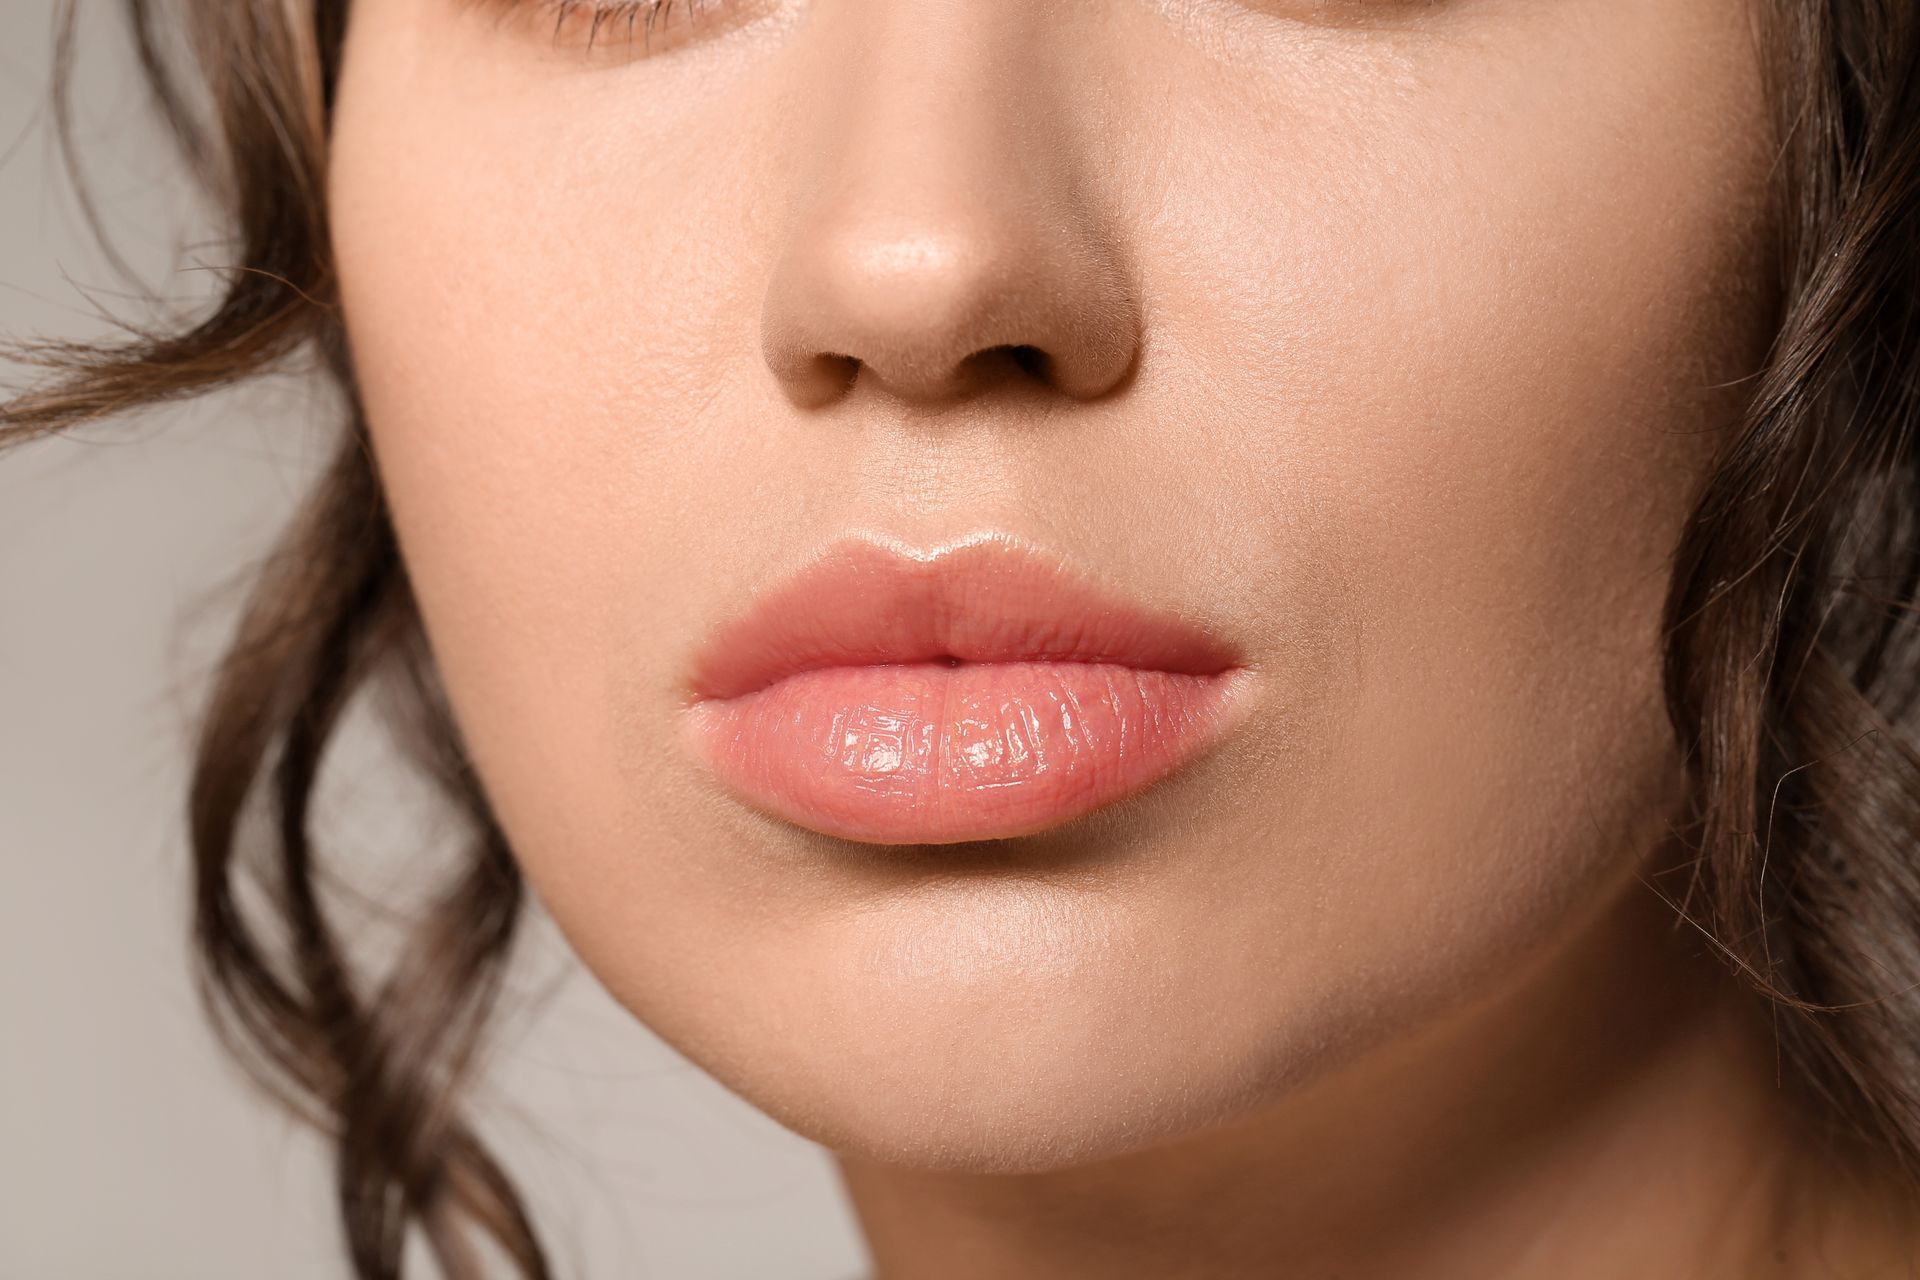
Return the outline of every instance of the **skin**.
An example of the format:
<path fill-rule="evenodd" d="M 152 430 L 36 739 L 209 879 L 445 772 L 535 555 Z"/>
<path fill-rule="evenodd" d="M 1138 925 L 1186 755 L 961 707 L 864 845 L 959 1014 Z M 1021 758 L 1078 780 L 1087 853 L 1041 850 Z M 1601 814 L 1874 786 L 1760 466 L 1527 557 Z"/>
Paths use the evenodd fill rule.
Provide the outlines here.
<path fill-rule="evenodd" d="M 1749 15 L 1735 0 L 772 0 L 670 15 L 649 54 L 504 0 L 355 0 L 328 192 L 347 322 L 377 456 L 432 646 L 479 772 L 532 886 L 592 972 L 629 1010 L 743 1097 L 836 1152 L 883 1276 L 1892 1276 L 1905 1248 L 1871 1192 L 1820 1166 L 1777 1084 L 1769 1031 L 1641 879 L 1663 857 L 1682 774 L 1659 696 L 1659 616 L 1671 548 L 1778 318 L 1767 280 L 1769 128 Z M 1249 655 L 1253 707 L 1215 751 L 1150 791 L 1053 830 L 1013 841 L 900 848 L 838 842 L 761 815 L 720 789 L 681 733 L 681 682 L 707 629 L 828 542 L 854 531 L 922 549 L 989 532 L 1052 548 L 1142 601 L 1208 621 Z M 1038 371 L 990 351 L 1017 342 L 1046 353 Z M 822 376 L 825 354 L 856 358 L 852 380 Z"/>

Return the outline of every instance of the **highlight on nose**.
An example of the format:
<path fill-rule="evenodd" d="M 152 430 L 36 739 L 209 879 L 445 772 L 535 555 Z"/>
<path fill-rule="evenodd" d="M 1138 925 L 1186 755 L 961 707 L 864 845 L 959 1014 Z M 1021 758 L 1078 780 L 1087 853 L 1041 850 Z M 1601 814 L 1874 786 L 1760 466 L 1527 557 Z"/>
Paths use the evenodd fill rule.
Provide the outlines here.
<path fill-rule="evenodd" d="M 1027 378 L 1075 399 L 1097 399 L 1124 380 L 1138 349 L 1138 310 L 1125 274 L 1099 236 L 1061 234 L 1062 215 L 1022 216 L 990 207 L 908 218 L 862 214 L 844 204 L 796 232 L 774 272 L 763 317 L 762 339 L 767 363 L 795 402 L 816 407 L 848 392 L 859 379 L 870 379 L 891 395 L 918 403 L 964 398 L 1003 378 Z"/>

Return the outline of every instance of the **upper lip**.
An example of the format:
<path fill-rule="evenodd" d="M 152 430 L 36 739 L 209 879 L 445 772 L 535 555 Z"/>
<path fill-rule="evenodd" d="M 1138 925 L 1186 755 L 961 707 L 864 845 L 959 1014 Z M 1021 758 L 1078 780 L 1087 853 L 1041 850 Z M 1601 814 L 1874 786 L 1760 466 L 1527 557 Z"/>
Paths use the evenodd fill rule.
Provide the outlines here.
<path fill-rule="evenodd" d="M 689 684 L 698 699 L 725 699 L 752 693 L 790 676 L 823 667 L 932 662 L 1084 661 L 1193 674 L 1217 674 L 1241 664 L 1236 649 L 1213 630 L 1170 611 L 1150 609 L 1094 582 L 1061 560 L 1012 539 L 988 536 L 925 555 L 910 554 L 861 538 L 836 543 L 797 572 L 756 595 L 744 611 L 716 627 L 696 654 Z"/>

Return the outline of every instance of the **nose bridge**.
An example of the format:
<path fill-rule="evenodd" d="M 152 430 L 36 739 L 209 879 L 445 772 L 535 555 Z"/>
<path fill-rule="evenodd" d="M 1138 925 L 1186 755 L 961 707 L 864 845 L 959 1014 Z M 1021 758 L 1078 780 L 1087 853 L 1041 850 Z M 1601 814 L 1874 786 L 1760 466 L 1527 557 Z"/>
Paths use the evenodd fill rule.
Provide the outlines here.
<path fill-rule="evenodd" d="M 878 4 L 819 5 L 823 28 L 813 36 L 835 52 L 818 60 L 809 98 L 820 106 L 797 170 L 804 184 L 769 284 L 761 334 L 768 364 L 797 400 L 812 404 L 831 399 L 865 376 L 910 401 L 952 398 L 998 373 L 1040 377 L 1068 395 L 1087 399 L 1112 388 L 1132 362 L 1136 324 L 1122 256 L 1093 197 L 1075 178 L 1078 140 L 1057 95 L 1071 91 L 1051 74 L 1050 6 L 1027 0 L 887 0 Z"/>

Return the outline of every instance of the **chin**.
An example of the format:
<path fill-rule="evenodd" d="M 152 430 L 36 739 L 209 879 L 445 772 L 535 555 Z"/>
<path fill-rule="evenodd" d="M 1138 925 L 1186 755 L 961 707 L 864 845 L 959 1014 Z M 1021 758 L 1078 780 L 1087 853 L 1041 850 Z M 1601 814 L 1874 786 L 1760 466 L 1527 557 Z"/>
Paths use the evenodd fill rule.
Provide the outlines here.
<path fill-rule="evenodd" d="M 1147 1045 L 1075 1042 L 1073 1017 L 1051 1034 L 1033 1034 L 1029 1025 L 977 1027 L 967 1048 L 955 1048 L 943 1034 L 918 1044 L 910 1038 L 924 1030 L 908 1020 L 896 1040 L 817 1038 L 803 1052 L 761 1071 L 714 1074 L 781 1124 L 841 1155 L 886 1165 L 941 1172 L 1003 1175 L 1041 1173 L 1120 1157 L 1228 1122 L 1258 1103 L 1248 1073 L 1209 1056 L 1167 1055 Z"/>
<path fill-rule="evenodd" d="M 787 948 L 773 978 L 733 985 L 731 1021 L 700 1017 L 698 1027 L 670 1025 L 689 1005 L 641 1012 L 715 1078 L 780 1123 L 842 1155 L 925 1170 L 1006 1174 L 1041 1172 L 1116 1157 L 1230 1121 L 1272 1096 L 1287 1058 L 1241 986 L 1212 977 L 1207 955 L 1188 955 L 1110 901 L 1103 910 L 1083 897 L 1032 890 L 969 888 L 820 927 Z"/>

